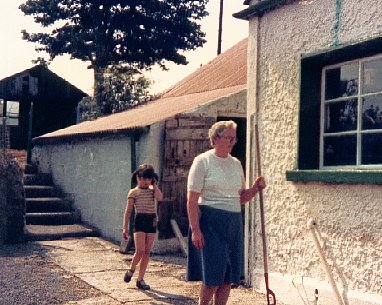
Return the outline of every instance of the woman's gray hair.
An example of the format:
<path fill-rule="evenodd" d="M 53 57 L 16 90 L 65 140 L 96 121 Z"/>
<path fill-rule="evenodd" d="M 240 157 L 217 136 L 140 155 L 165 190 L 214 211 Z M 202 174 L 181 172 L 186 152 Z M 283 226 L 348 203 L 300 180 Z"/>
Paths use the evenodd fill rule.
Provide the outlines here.
<path fill-rule="evenodd" d="M 209 133 L 208 133 L 211 145 L 212 146 L 214 146 L 214 139 L 219 136 L 220 138 L 224 133 L 225 129 L 230 128 L 237 130 L 237 125 L 234 121 L 230 120 L 228 121 L 219 121 L 213 124 L 209 130 Z"/>

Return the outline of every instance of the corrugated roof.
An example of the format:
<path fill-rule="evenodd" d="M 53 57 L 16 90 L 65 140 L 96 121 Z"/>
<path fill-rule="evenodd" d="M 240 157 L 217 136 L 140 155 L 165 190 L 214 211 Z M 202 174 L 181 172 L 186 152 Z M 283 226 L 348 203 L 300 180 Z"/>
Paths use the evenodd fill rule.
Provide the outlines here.
<path fill-rule="evenodd" d="M 247 76 L 247 39 L 244 39 L 215 58 L 207 64 L 201 67 L 178 83 L 171 87 L 163 93 L 162 97 L 179 96 L 192 93 L 203 92 L 244 84 L 246 84 Z"/>
<path fill-rule="evenodd" d="M 102 134 L 113 134 L 129 130 L 146 127 L 154 123 L 209 103 L 221 98 L 229 96 L 246 88 L 247 72 L 247 39 L 244 39 L 233 47 L 220 55 L 204 66 L 198 69 L 178 83 L 164 92 L 159 99 L 150 102 L 139 106 L 124 112 L 114 114 L 92 121 L 88 121 L 62 129 L 34 138 L 34 142 L 38 142 L 53 139 Z"/>

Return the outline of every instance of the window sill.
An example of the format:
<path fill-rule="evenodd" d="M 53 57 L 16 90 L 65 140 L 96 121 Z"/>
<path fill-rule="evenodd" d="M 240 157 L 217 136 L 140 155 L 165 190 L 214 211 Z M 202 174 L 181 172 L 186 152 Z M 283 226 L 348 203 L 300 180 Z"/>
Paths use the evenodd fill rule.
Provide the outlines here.
<path fill-rule="evenodd" d="M 293 182 L 304 182 L 302 183 L 316 182 L 332 184 L 382 184 L 382 170 L 290 170 L 286 172 L 286 180 Z"/>

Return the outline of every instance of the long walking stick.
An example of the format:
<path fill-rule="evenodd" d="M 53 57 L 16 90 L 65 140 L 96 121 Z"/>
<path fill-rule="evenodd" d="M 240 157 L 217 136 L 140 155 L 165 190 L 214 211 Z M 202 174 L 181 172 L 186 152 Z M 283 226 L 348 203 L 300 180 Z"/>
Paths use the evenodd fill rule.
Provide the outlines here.
<path fill-rule="evenodd" d="M 263 198 L 263 194 L 262 189 L 259 189 L 260 212 L 261 220 L 262 241 L 263 245 L 263 252 L 264 272 L 265 284 L 266 288 L 267 304 L 270 305 L 276 305 L 276 300 L 274 292 L 269 288 L 268 269 L 267 245 L 266 243 L 265 220 L 264 207 Z M 258 127 L 255 123 L 255 132 L 256 150 L 257 170 L 258 176 L 261 176 L 261 168 L 260 155 L 259 140 Z"/>

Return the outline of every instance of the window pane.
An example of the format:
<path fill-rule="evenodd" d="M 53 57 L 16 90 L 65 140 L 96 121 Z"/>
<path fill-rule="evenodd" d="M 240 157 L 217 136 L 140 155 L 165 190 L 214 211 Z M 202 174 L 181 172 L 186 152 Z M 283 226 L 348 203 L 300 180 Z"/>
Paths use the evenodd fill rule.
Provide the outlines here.
<path fill-rule="evenodd" d="M 357 99 L 352 99 L 352 100 L 340 102 L 333 103 L 329 103 L 325 105 L 325 116 L 324 123 L 325 125 L 324 132 L 327 133 L 339 132 L 351 130 L 356 130 L 357 126 Z"/>
<path fill-rule="evenodd" d="M 351 136 L 327 137 L 324 138 L 324 148 L 323 165 L 326 166 L 354 165 L 356 164 L 356 135 L 349 135 Z"/>
<path fill-rule="evenodd" d="M 325 77 L 325 100 L 346 96 L 354 96 L 358 94 L 358 63 L 354 64 L 351 64 L 331 69 L 326 70 Z"/>
<path fill-rule="evenodd" d="M 382 164 L 382 134 L 365 134 L 363 135 L 362 136 L 362 164 L 366 165 L 371 164 Z"/>
<path fill-rule="evenodd" d="M 382 129 L 382 95 L 378 95 L 374 96 L 370 96 L 362 99 L 362 129 Z"/>
<path fill-rule="evenodd" d="M 369 93 L 381 92 L 382 90 L 382 59 L 366 62 L 363 66 L 363 89 L 362 94 Z"/>

